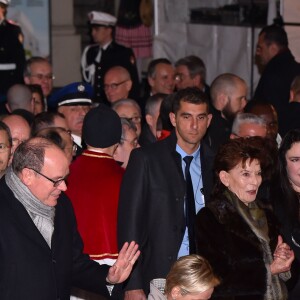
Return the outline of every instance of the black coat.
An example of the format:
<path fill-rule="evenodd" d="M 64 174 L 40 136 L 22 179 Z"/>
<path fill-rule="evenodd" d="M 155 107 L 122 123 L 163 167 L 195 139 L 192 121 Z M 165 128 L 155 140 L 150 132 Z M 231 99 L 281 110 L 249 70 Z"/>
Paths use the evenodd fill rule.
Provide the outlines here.
<path fill-rule="evenodd" d="M 196 223 L 196 230 L 197 252 L 201 255 L 208 259 L 216 275 L 220 277 L 221 283 L 215 290 L 214 297 L 221 297 L 219 299 L 234 300 L 240 299 L 247 300 L 262 300 L 266 289 L 266 284 L 267 272 L 263 258 L 263 254 L 260 241 L 247 224 L 239 214 L 234 206 L 224 197 L 223 199 L 212 201 L 207 206 L 198 212 Z M 270 247 L 273 254 L 277 244 L 277 240 L 279 232 L 277 221 L 270 211 L 266 211 L 266 215 L 269 227 Z"/>
<path fill-rule="evenodd" d="M 14 84 L 19 83 L 23 83 L 23 75 L 25 63 L 25 52 L 22 44 L 19 39 L 19 35 L 21 35 L 21 30 L 19 26 L 13 24 L 6 20 L 4 20 L 0 25 L 0 96 L 1 94 L 5 95 L 8 89 Z M 9 67 L 9 64 L 15 64 L 15 66 Z"/>
<path fill-rule="evenodd" d="M 266 102 L 272 104 L 275 108 L 278 114 L 279 122 L 279 133 L 282 134 L 281 130 L 281 126 L 283 121 L 283 115 L 286 108 L 288 106 L 290 93 L 290 87 L 292 82 L 295 77 L 300 74 L 300 64 L 296 62 L 290 50 L 281 53 L 272 58 L 266 66 L 259 81 L 258 85 L 255 92 L 254 98 L 260 101 Z"/>
<path fill-rule="evenodd" d="M 105 284 L 105 280 L 108 270 L 108 266 L 101 266 L 82 253 L 83 244 L 78 232 L 75 218 L 71 204 L 68 198 L 63 194 L 59 197 L 55 212 L 54 230 L 51 249 L 33 222 L 23 205 L 16 199 L 11 191 L 6 184 L 3 178 L 0 183 L 0 226 L 1 230 L 0 239 L 0 298 L 3 300 L 18 300 L 22 299 L 39 300 L 53 300 L 57 299 L 64 300 L 70 299 L 70 289 L 72 285 L 99 293 L 107 297 L 109 297 Z"/>
<path fill-rule="evenodd" d="M 294 223 L 291 214 L 288 209 L 287 197 L 291 197 L 291 194 L 287 195 L 282 191 L 280 187 L 280 183 L 277 181 L 272 183 L 271 188 L 271 195 L 273 202 L 274 212 L 280 222 L 281 233 L 284 239 L 290 246 L 293 250 L 295 255 L 295 259 L 292 265 L 292 279 L 288 281 L 289 295 L 289 300 L 296 300 L 300 299 L 300 219 Z M 299 204 L 292 208 L 296 210 L 294 211 L 299 211 Z M 295 193 L 295 201 L 299 201 L 297 196 Z"/>
<path fill-rule="evenodd" d="M 107 101 L 103 88 L 104 76 L 107 71 L 112 67 L 117 66 L 121 66 L 128 70 L 130 74 L 133 84 L 132 88 L 128 97 L 136 100 L 139 96 L 139 82 L 137 70 L 134 53 L 133 53 L 132 49 L 123 46 L 113 41 L 107 48 L 106 50 L 102 52 L 100 63 L 97 63 L 95 60 L 98 54 L 99 50 L 99 44 L 91 45 L 86 53 L 86 59 L 87 65 L 95 64 L 96 69 L 95 73 L 94 82 L 95 96 L 97 102 L 103 102 Z"/>
<path fill-rule="evenodd" d="M 176 261 L 185 230 L 184 207 L 185 185 L 181 164 L 181 157 L 176 151 L 177 140 L 174 131 L 167 139 L 158 142 L 132 151 L 121 187 L 118 217 L 118 242 L 120 247 L 125 240 L 134 240 L 140 245 L 141 255 L 127 283 L 126 290 L 142 289 L 148 294 L 150 281 L 154 278 L 165 278 L 172 264 Z M 201 144 L 200 153 L 204 194 L 207 203 L 213 183 L 212 166 L 214 155 L 205 144 Z"/>
<path fill-rule="evenodd" d="M 298 102 L 290 102 L 287 107 L 285 111 L 282 119 L 283 120 L 281 126 L 281 134 L 283 138 L 289 130 L 296 129 L 300 129 L 300 103 Z"/>

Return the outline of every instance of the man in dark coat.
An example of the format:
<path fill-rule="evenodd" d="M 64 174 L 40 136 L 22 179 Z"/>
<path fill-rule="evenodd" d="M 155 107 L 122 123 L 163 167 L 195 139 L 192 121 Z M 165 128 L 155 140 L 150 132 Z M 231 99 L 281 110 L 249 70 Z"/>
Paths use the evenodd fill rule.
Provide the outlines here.
<path fill-rule="evenodd" d="M 35 300 L 65 300 L 70 299 L 70 287 L 75 286 L 101 294 L 105 297 L 110 297 L 105 284 L 119 283 L 126 280 L 138 255 L 136 243 L 126 244 L 123 248 L 115 265 L 110 268 L 106 266 L 100 266 L 82 252 L 83 244 L 77 229 L 76 219 L 70 201 L 62 192 L 67 189 L 65 179 L 69 172 L 69 163 L 63 151 L 51 142 L 43 138 L 34 138 L 22 143 L 16 150 L 12 165 L 0 183 L 0 222 L 1 232 L 0 247 L 1 251 L 0 260 L 1 269 L 0 282 L 0 291 L 1 299 L 8 300 L 28 299 Z"/>
<path fill-rule="evenodd" d="M 279 133 L 283 134 L 281 129 L 283 120 L 283 115 L 289 103 L 290 87 L 295 76 L 300 74 L 300 64 L 296 62 L 294 57 L 288 47 L 288 38 L 284 29 L 276 25 L 271 25 L 263 28 L 260 33 L 259 36 L 256 53 L 260 63 L 264 68 L 263 72 L 255 92 L 254 98 L 260 101 L 263 101 L 272 104 L 275 108 L 277 112 L 279 121 Z"/>
<path fill-rule="evenodd" d="M 6 19 L 7 7 L 11 0 L 0 0 L 0 96 L 5 95 L 8 89 L 14 84 L 19 83 L 23 83 L 23 72 L 25 64 L 25 53 L 22 42 L 23 42 L 23 36 L 20 27 L 11 21 Z"/>
<path fill-rule="evenodd" d="M 137 149 L 133 150 L 122 182 L 119 202 L 118 225 L 118 241 L 121 245 L 123 241 L 133 237 L 138 241 L 143 253 L 125 287 L 125 299 L 146 299 L 146 295 L 149 291 L 149 281 L 155 278 L 164 278 L 169 271 L 171 266 L 179 256 L 190 254 L 189 237 L 187 233 L 184 209 L 185 205 L 186 184 L 183 172 L 185 165 L 183 158 L 188 155 L 193 157 L 190 170 L 191 174 L 196 208 L 196 212 L 208 201 L 213 182 L 212 163 L 214 156 L 209 147 L 202 143 L 202 139 L 210 122 L 211 118 L 208 109 L 208 102 L 204 93 L 196 88 L 188 88 L 177 92 L 174 98 L 173 111 L 169 116 L 175 129 L 171 136 L 162 141 Z"/>
<path fill-rule="evenodd" d="M 128 70 L 133 84 L 132 88 L 129 94 L 130 98 L 136 99 L 139 95 L 139 82 L 134 53 L 131 49 L 118 44 L 113 39 L 113 31 L 116 24 L 116 18 L 109 14 L 101 12 L 93 11 L 88 14 L 91 27 L 91 33 L 95 44 L 87 46 L 84 50 L 81 61 L 83 80 L 93 85 L 95 90 L 95 100 L 98 102 L 107 102 L 103 87 L 104 74 L 113 66 L 121 66 Z"/>

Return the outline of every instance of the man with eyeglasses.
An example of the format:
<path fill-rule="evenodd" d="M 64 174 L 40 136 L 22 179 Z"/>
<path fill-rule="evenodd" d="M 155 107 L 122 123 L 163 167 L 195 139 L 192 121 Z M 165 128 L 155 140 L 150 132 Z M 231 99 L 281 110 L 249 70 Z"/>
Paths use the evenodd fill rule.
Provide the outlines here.
<path fill-rule="evenodd" d="M 84 244 L 84 252 L 90 255 L 89 257 L 100 264 L 105 264 L 112 265 L 118 257 L 118 252 L 116 231 L 117 225 L 117 211 L 119 195 L 119 191 L 124 171 L 113 158 L 113 156 L 120 141 L 122 128 L 120 119 L 116 112 L 102 104 L 90 110 L 85 117 L 82 132 L 82 136 L 87 148 L 70 166 L 70 174 L 68 178 L 68 187 L 67 194 L 71 200 L 73 205 L 78 224 L 78 229 L 82 237 Z M 75 290 L 71 299 L 91 299 L 86 292 Z M 115 298 L 116 289 L 114 287 L 113 292 Z"/>
<path fill-rule="evenodd" d="M 202 59 L 194 55 L 190 55 L 180 59 L 175 63 L 176 72 L 175 79 L 175 84 L 177 90 L 183 89 L 189 87 L 196 87 L 205 92 L 208 97 L 210 97 L 209 92 L 209 87 L 206 83 L 206 68 L 204 63 Z"/>
<path fill-rule="evenodd" d="M 134 54 L 132 49 L 119 44 L 114 41 L 114 32 L 117 19 L 110 14 L 98 11 L 91 11 L 88 15 L 92 38 L 93 38 L 94 44 L 87 46 L 83 52 L 81 62 L 82 73 L 84 81 L 90 83 L 95 88 L 95 101 L 103 103 L 107 102 L 106 96 L 104 92 L 104 75 L 112 66 L 121 66 L 128 70 L 133 83 L 133 87 L 129 97 L 135 98 L 139 96 L 139 81 L 135 58 Z"/>
<path fill-rule="evenodd" d="M 17 149 L 12 164 L 8 169 L 4 178 L 0 182 L 0 217 L 1 235 L 0 246 L 1 250 L 0 263 L 2 270 L 2 274 L 0 278 L 0 286 L 5 287 L 1 292 L 1 299 L 8 300 L 29 299 L 33 300 L 70 299 L 71 285 L 89 290 L 108 298 L 109 294 L 106 285 L 118 283 L 126 280 L 139 254 L 136 243 L 126 243 L 120 252 L 119 257 L 113 267 L 101 266 L 90 260 L 88 256 L 83 253 L 83 243 L 78 231 L 75 216 L 70 201 L 63 192 L 67 189 L 65 180 L 69 173 L 69 163 L 65 154 L 59 147 L 47 139 L 37 137 L 24 142 Z"/>
<path fill-rule="evenodd" d="M 133 122 L 137 129 L 137 136 L 140 137 L 141 131 L 141 124 L 142 118 L 141 111 L 140 107 L 137 102 L 131 99 L 122 99 L 112 104 L 112 109 L 116 111 L 118 115 L 122 118 L 125 118 L 132 122 Z"/>
<path fill-rule="evenodd" d="M 126 169 L 129 159 L 132 150 L 136 148 L 140 147 L 137 134 L 137 129 L 133 122 L 129 121 L 128 119 L 122 118 L 121 117 L 122 129 L 122 135 L 118 146 L 113 156 L 116 161 L 120 164 L 123 169 Z"/>
<path fill-rule="evenodd" d="M 80 82 L 76 82 L 67 85 L 53 93 L 48 102 L 49 108 L 56 109 L 59 113 L 63 114 L 67 123 L 67 128 L 71 131 L 74 141 L 78 146 L 76 155 L 80 155 L 83 150 L 82 137 L 81 139 L 83 121 L 85 116 L 90 109 L 92 104 L 92 100 L 94 92 L 92 86 L 86 83 Z"/>
<path fill-rule="evenodd" d="M 33 57 L 27 60 L 24 72 L 24 82 L 27 84 L 37 84 L 41 86 L 43 93 L 44 97 L 47 99 L 51 93 L 53 88 L 53 81 L 55 77 L 54 77 L 51 64 L 50 63 L 46 58 L 40 57 Z"/>
<path fill-rule="evenodd" d="M 105 73 L 104 80 L 104 91 L 106 95 L 108 102 L 113 103 L 121 99 L 125 99 L 129 97 L 129 94 L 132 87 L 132 81 L 129 72 L 124 68 L 120 66 L 116 66 L 111 68 Z"/>
<path fill-rule="evenodd" d="M 11 156 L 12 140 L 11 134 L 9 129 L 7 125 L 1 121 L 0 122 L 0 179 L 4 175 L 8 166 L 9 160 Z"/>

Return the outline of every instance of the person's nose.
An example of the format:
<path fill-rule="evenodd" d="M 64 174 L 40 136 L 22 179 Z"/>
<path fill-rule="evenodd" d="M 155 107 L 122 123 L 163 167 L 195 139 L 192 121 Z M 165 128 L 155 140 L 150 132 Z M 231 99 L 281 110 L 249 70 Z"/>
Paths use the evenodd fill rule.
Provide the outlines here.
<path fill-rule="evenodd" d="M 67 189 L 66 181 L 64 180 L 63 180 L 58 187 L 58 189 L 62 191 L 66 191 Z"/>
<path fill-rule="evenodd" d="M 196 129 L 198 128 L 198 119 L 196 118 L 192 118 L 191 121 L 191 128 Z"/>

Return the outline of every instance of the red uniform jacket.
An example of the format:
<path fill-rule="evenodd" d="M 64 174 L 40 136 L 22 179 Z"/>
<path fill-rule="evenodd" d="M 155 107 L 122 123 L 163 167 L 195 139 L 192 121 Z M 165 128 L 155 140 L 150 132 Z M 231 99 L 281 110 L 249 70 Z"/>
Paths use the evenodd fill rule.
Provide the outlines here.
<path fill-rule="evenodd" d="M 78 224 L 78 228 L 84 243 L 84 252 L 89 254 L 91 259 L 98 260 L 106 258 L 112 258 L 116 259 L 118 254 L 117 239 L 117 214 L 120 184 L 123 176 L 124 170 L 116 163 L 112 157 L 107 154 L 86 150 L 70 165 L 70 174 L 68 178 L 68 186 L 67 193 L 73 204 Z"/>

